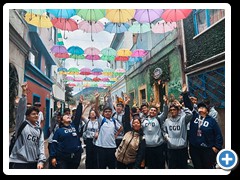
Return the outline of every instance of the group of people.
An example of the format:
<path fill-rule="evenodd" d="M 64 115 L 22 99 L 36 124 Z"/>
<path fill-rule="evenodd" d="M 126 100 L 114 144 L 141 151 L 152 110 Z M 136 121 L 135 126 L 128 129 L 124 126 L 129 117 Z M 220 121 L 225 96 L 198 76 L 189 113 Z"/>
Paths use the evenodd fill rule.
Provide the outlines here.
<path fill-rule="evenodd" d="M 129 104 L 130 99 L 126 94 L 123 102 L 113 102 L 109 91 L 104 99 L 105 103 L 101 114 L 99 111 L 99 93 L 95 92 L 95 103 L 83 105 L 83 96 L 80 96 L 79 103 L 75 112 L 74 116 L 70 116 L 70 109 L 65 109 L 63 116 L 59 111 L 60 105 L 55 112 L 51 124 L 51 133 L 48 139 L 49 159 L 49 168 L 66 169 L 78 169 L 83 151 L 81 138 L 83 138 L 86 145 L 86 158 L 85 165 L 86 169 L 138 169 L 142 168 L 153 169 L 186 169 L 189 156 L 190 155 L 194 168 L 201 169 L 209 169 L 214 168 L 216 161 L 216 155 L 223 145 L 223 139 L 222 134 L 216 119 L 209 115 L 209 106 L 205 103 L 201 102 L 195 107 L 187 91 L 187 86 L 183 85 L 182 90 L 183 104 L 176 100 L 170 103 L 165 95 L 164 97 L 163 112 L 159 112 L 159 108 L 153 105 L 150 107 L 146 104 L 142 104 L 139 110 L 135 106 L 130 109 Z M 26 109 L 26 92 L 27 84 L 22 85 L 23 95 L 19 102 L 17 113 L 16 126 L 16 132 L 22 121 L 26 121 L 30 124 L 23 131 L 10 156 L 10 168 L 43 168 L 43 164 L 46 160 L 44 153 L 43 135 L 40 133 L 37 121 L 38 110 L 33 108 Z M 88 113 L 88 117 L 84 117 L 83 115 L 90 105 L 91 107 Z M 29 140 L 30 135 L 36 137 L 35 141 Z"/>

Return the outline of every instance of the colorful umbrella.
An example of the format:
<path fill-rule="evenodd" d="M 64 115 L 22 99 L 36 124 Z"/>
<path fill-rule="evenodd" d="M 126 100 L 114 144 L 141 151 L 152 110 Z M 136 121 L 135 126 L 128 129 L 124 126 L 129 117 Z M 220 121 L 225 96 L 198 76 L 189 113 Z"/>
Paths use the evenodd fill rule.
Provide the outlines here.
<path fill-rule="evenodd" d="M 103 71 L 103 69 L 99 68 L 93 68 L 92 70 L 92 74 L 95 75 L 101 75 Z"/>
<path fill-rule="evenodd" d="M 101 54 L 104 55 L 111 56 L 115 56 L 116 54 L 116 50 L 112 48 L 108 47 L 109 48 L 105 48 L 101 50 Z"/>
<path fill-rule="evenodd" d="M 129 56 L 116 56 L 115 59 L 115 61 L 120 61 L 125 62 L 129 60 Z"/>
<path fill-rule="evenodd" d="M 131 56 L 132 52 L 128 49 L 119 49 L 117 52 L 117 56 Z"/>
<path fill-rule="evenodd" d="M 84 51 L 81 47 L 77 46 L 71 46 L 66 50 L 70 53 L 73 54 L 80 55 L 84 54 Z"/>
<path fill-rule="evenodd" d="M 176 22 L 165 22 L 165 20 L 160 20 L 162 21 L 158 21 L 152 28 L 152 31 L 155 33 L 165 33 L 171 31 L 177 27 L 177 26 Z"/>
<path fill-rule="evenodd" d="M 112 76 L 114 71 L 114 70 L 110 68 L 106 68 L 105 70 L 104 68 L 102 75 L 108 76 Z"/>
<path fill-rule="evenodd" d="M 84 75 L 90 75 L 92 72 L 90 68 L 88 68 L 84 67 L 86 68 L 82 68 L 81 67 L 80 72 L 79 74 Z"/>
<path fill-rule="evenodd" d="M 92 80 L 96 82 L 101 81 L 101 78 L 97 77 L 94 77 Z"/>
<path fill-rule="evenodd" d="M 78 25 L 75 20 L 71 19 L 63 18 L 53 18 L 51 21 L 54 27 L 58 28 L 59 29 L 64 30 L 64 39 L 67 39 L 67 37 L 65 37 L 65 30 L 69 31 L 73 31 L 78 29 Z"/>
<path fill-rule="evenodd" d="M 129 31 L 133 33 L 144 33 L 152 30 L 151 29 L 151 28 L 149 23 L 140 23 L 136 21 L 132 23 L 134 24 L 130 26 L 128 30 Z"/>
<path fill-rule="evenodd" d="M 68 53 L 56 53 L 53 55 L 57 58 L 69 58 L 70 57 Z"/>
<path fill-rule="evenodd" d="M 24 17 L 25 21 L 29 24 L 33 25 L 37 27 L 48 28 L 52 27 L 53 25 L 50 19 L 47 15 L 41 15 L 30 13 L 26 13 Z"/>
<path fill-rule="evenodd" d="M 106 31 L 112 33 L 122 33 L 128 30 L 130 26 L 128 23 L 116 23 L 108 22 L 108 23 L 104 25 L 104 31 Z"/>
<path fill-rule="evenodd" d="M 71 18 L 71 17 L 76 15 L 76 10 L 74 9 L 47 9 L 46 11 L 51 14 L 55 16 L 57 18 Z"/>
<path fill-rule="evenodd" d="M 74 79 L 74 77 L 72 76 L 67 76 L 64 78 L 68 81 L 73 81 Z"/>
<path fill-rule="evenodd" d="M 130 21 L 132 19 L 133 19 L 135 13 L 135 9 L 107 9 L 106 11 L 106 15 L 105 17 L 110 21 L 116 23 L 124 23 Z"/>
<path fill-rule="evenodd" d="M 85 59 L 85 57 L 82 53 L 81 55 L 76 54 L 72 54 L 71 53 L 70 58 L 72 58 L 77 61 L 77 67 L 79 64 L 79 60 L 81 60 Z"/>
<path fill-rule="evenodd" d="M 111 80 L 107 77 L 105 77 L 101 79 L 103 82 L 107 82 Z"/>
<path fill-rule="evenodd" d="M 92 78 L 88 77 L 86 77 L 82 80 L 87 81 L 92 81 Z"/>
<path fill-rule="evenodd" d="M 32 14 L 43 15 L 43 14 L 46 15 L 46 9 L 24 9 L 25 11 Z"/>
<path fill-rule="evenodd" d="M 134 17 L 134 19 L 140 23 L 150 23 L 159 18 L 160 18 L 164 10 L 162 9 L 136 9 Z"/>
<path fill-rule="evenodd" d="M 86 55 L 99 55 L 100 54 L 100 50 L 94 47 L 89 47 L 85 49 L 84 52 Z"/>
<path fill-rule="evenodd" d="M 111 61 L 115 60 L 115 57 L 117 56 L 112 56 L 102 55 L 100 59 L 106 61 Z"/>
<path fill-rule="evenodd" d="M 78 25 L 75 20 L 71 19 L 63 18 L 53 18 L 51 21 L 54 27 L 55 27 L 62 30 L 73 31 L 78 29 Z"/>
<path fill-rule="evenodd" d="M 67 74 L 68 69 L 67 71 L 67 69 L 63 67 L 59 67 L 57 70 L 58 73 L 59 71 L 59 74 Z"/>
<path fill-rule="evenodd" d="M 79 29 L 80 29 L 87 33 L 91 33 L 91 40 L 94 41 L 92 35 L 92 33 L 97 33 L 101 31 L 103 31 L 104 27 L 104 25 L 99 21 L 96 22 L 92 21 L 83 21 L 78 24 Z"/>
<path fill-rule="evenodd" d="M 167 22 L 176 22 L 180 20 L 184 19 L 189 16 L 192 11 L 192 9 L 166 9 L 161 16 L 161 18 Z"/>
<path fill-rule="evenodd" d="M 77 9 L 76 12 L 77 10 L 77 15 L 84 19 L 84 20 L 91 21 L 97 21 L 104 17 L 105 17 L 106 11 L 105 9 Z"/>
<path fill-rule="evenodd" d="M 131 57 L 141 57 L 146 56 L 147 53 L 148 52 L 143 49 L 137 49 L 133 51 L 131 55 Z"/>
<path fill-rule="evenodd" d="M 68 53 L 68 52 L 65 46 L 61 45 L 53 45 L 50 50 L 52 54 L 53 53 Z"/>
<path fill-rule="evenodd" d="M 75 75 L 79 74 L 80 69 L 79 71 L 79 69 L 75 67 L 72 67 L 68 69 L 68 74 Z"/>
<path fill-rule="evenodd" d="M 80 77 L 75 77 L 73 81 L 78 82 L 80 82 L 84 80 Z"/>
<path fill-rule="evenodd" d="M 88 60 L 92 60 L 92 66 L 94 66 L 94 65 L 93 61 L 96 60 L 100 60 L 100 56 L 98 55 L 87 55 L 84 57 Z"/>

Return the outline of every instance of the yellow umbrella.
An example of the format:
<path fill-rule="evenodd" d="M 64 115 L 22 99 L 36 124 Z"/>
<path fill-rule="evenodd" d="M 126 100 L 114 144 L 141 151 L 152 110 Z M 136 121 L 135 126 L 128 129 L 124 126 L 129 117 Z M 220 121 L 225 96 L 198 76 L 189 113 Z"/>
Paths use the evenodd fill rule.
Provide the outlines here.
<path fill-rule="evenodd" d="M 132 52 L 128 49 L 119 49 L 117 52 L 117 56 L 131 56 Z"/>
<path fill-rule="evenodd" d="M 110 21 L 116 23 L 123 23 L 127 22 L 132 19 L 133 19 L 135 13 L 135 9 L 107 9 L 106 11 L 106 15 L 105 17 Z"/>
<path fill-rule="evenodd" d="M 24 18 L 28 24 L 29 24 L 39 27 L 45 28 L 49 28 L 53 26 L 53 25 L 50 19 L 47 15 L 40 15 L 32 13 L 26 13 Z"/>

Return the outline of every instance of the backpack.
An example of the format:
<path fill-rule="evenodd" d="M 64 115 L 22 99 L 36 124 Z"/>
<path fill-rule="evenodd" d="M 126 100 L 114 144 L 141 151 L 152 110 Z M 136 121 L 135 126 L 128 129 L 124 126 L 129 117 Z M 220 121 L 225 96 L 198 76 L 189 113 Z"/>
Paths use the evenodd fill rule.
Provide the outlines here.
<path fill-rule="evenodd" d="M 28 123 L 27 121 L 24 121 L 19 128 L 18 131 L 17 136 L 15 132 L 12 134 L 10 142 L 9 151 L 9 155 L 10 157 L 13 148 L 15 144 L 17 139 L 21 133 L 22 131 Z"/>
<path fill-rule="evenodd" d="M 9 151 L 9 155 L 10 157 L 13 148 L 18 138 L 22 132 L 22 131 L 28 123 L 27 121 L 24 121 L 20 126 L 18 130 L 17 136 L 15 132 L 13 134 L 11 137 L 12 137 L 10 141 Z M 38 137 L 41 137 L 42 131 L 41 127 L 40 129 L 39 127 L 40 131 L 40 136 Z"/>
<path fill-rule="evenodd" d="M 106 118 L 104 117 L 102 120 L 101 124 L 99 128 L 99 132 L 101 127 L 106 121 Z M 115 129 L 117 129 L 116 126 L 116 121 L 113 117 L 112 119 L 113 120 L 115 127 Z"/>

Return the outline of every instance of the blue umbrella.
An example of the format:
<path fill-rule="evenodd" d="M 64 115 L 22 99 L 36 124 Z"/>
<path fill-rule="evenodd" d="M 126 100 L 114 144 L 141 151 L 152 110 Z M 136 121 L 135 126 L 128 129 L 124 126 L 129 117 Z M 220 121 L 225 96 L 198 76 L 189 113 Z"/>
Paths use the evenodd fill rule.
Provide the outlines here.
<path fill-rule="evenodd" d="M 75 15 L 76 15 L 76 10 L 74 9 L 46 9 L 47 12 L 53 15 L 57 18 L 70 18 Z"/>
<path fill-rule="evenodd" d="M 68 48 L 67 51 L 72 54 L 76 55 L 80 55 L 84 54 L 84 51 L 81 47 L 77 46 L 72 46 Z"/>
<path fill-rule="evenodd" d="M 104 30 L 111 33 L 121 33 L 127 31 L 130 26 L 128 23 L 116 23 L 108 22 L 108 23 L 104 25 Z"/>

